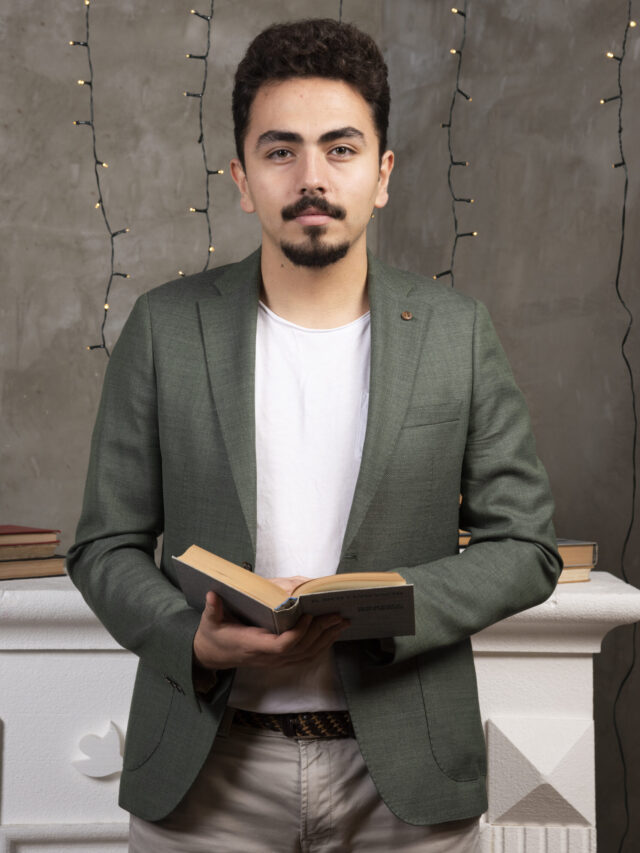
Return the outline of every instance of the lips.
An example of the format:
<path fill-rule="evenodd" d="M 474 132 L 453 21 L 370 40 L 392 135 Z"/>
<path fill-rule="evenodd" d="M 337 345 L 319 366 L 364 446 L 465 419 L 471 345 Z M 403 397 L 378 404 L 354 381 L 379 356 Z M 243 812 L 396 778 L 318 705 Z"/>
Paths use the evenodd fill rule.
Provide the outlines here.
<path fill-rule="evenodd" d="M 315 208 L 308 208 L 307 210 L 295 217 L 296 222 L 302 225 L 324 225 L 330 222 L 333 217 L 326 213 L 320 211 Z"/>

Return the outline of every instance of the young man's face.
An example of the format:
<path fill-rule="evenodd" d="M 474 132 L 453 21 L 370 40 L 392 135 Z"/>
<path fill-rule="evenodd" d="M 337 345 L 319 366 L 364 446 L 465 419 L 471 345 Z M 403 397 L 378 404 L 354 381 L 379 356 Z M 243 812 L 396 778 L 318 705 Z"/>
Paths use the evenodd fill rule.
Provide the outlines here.
<path fill-rule="evenodd" d="M 256 212 L 262 225 L 263 251 L 280 252 L 296 265 L 322 268 L 339 260 L 355 247 L 365 249 L 367 228 L 374 207 L 383 207 L 388 200 L 387 187 L 394 155 L 387 150 L 380 161 L 378 140 L 370 107 L 356 90 L 342 81 L 319 78 L 294 78 L 265 85 L 259 89 L 252 105 L 245 143 L 245 169 L 236 158 L 231 163 L 232 174 L 241 192 L 241 207 L 247 212 Z"/>

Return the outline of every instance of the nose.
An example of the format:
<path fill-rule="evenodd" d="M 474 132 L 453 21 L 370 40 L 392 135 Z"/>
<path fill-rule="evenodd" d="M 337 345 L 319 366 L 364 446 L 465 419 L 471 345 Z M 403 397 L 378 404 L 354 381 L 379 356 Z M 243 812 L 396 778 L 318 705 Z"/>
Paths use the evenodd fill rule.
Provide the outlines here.
<path fill-rule="evenodd" d="M 299 192 L 302 194 L 310 193 L 325 194 L 327 190 L 327 179 L 325 169 L 326 162 L 322 152 L 314 150 L 307 150 L 299 155 Z"/>

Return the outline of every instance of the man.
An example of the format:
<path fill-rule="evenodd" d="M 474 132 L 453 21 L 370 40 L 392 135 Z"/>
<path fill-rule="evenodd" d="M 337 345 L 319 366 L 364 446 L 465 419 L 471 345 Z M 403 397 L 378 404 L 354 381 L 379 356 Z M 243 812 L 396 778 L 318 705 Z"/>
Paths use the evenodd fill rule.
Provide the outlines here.
<path fill-rule="evenodd" d="M 237 71 L 233 101 L 237 154 L 230 167 L 245 212 L 258 214 L 262 229 L 261 250 L 242 262 L 160 287 L 139 299 L 111 357 L 94 436 L 85 503 L 68 570 L 97 614 L 120 643 L 140 656 L 125 749 L 120 803 L 132 813 L 131 851 L 416 851 L 468 853 L 478 850 L 478 817 L 486 808 L 484 747 L 469 635 L 548 597 L 559 573 L 547 479 L 536 457 L 526 409 L 484 308 L 467 297 L 414 275 L 387 268 L 366 253 L 366 229 L 374 208 L 385 206 L 394 156 L 386 147 L 389 98 L 385 64 L 374 42 L 353 27 L 326 19 L 272 27 L 255 38 Z M 308 619 L 279 637 L 232 620 L 212 592 L 202 616 L 188 607 L 176 583 L 170 559 L 194 543 L 274 579 L 288 592 L 299 577 L 362 570 L 398 570 L 416 587 L 416 635 L 379 641 L 338 642 L 345 623 L 338 615 Z M 458 555 L 458 523 L 471 531 L 471 545 Z M 160 570 L 152 560 L 158 534 L 165 533 Z"/>

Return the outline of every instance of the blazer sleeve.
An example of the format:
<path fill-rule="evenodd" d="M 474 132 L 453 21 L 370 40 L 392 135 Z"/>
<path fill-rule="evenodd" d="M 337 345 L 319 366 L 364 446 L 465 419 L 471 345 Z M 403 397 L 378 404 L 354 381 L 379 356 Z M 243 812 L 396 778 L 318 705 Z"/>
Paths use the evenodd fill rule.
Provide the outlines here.
<path fill-rule="evenodd" d="M 477 302 L 474 321 L 472 363 L 473 370 L 468 433 L 462 464 L 460 526 L 472 533 L 469 546 L 461 553 L 416 566 L 396 569 L 414 586 L 416 613 L 416 635 L 383 642 L 384 654 L 378 662 L 395 663 L 436 648 L 457 643 L 495 622 L 540 603 L 550 597 L 562 567 L 552 526 L 553 502 L 546 473 L 537 456 L 526 403 L 516 383 L 485 306 Z"/>
<path fill-rule="evenodd" d="M 196 702 L 192 681 L 192 642 L 199 623 L 199 615 L 186 604 L 184 597 L 155 564 L 154 553 L 158 537 L 163 529 L 163 489 L 151 323 L 147 297 L 143 295 L 135 305 L 110 358 L 93 435 L 84 502 L 75 542 L 68 555 L 67 571 L 91 608 L 120 645 L 138 655 L 142 661 Z"/>

